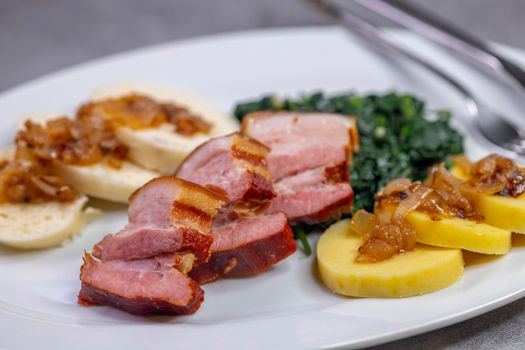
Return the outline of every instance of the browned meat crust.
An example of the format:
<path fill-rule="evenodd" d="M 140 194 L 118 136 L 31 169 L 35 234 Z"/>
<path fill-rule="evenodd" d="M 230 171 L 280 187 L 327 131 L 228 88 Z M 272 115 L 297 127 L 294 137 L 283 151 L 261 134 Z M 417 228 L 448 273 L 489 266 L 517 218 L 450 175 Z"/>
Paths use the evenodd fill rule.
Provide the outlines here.
<path fill-rule="evenodd" d="M 292 254 L 296 251 L 296 246 L 292 231 L 289 225 L 285 224 L 280 231 L 258 240 L 250 242 L 239 247 L 233 247 L 227 250 L 215 251 L 207 263 L 195 266 L 189 274 L 192 278 L 200 284 L 212 282 L 220 278 L 233 278 L 251 276 L 265 271 Z M 232 232 L 232 234 L 242 234 L 239 232 Z"/>

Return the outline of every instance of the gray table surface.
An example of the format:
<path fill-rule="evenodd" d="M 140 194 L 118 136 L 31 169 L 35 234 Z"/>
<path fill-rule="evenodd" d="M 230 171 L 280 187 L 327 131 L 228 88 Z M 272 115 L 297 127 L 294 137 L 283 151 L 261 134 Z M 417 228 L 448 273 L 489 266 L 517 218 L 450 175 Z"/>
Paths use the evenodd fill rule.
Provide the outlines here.
<path fill-rule="evenodd" d="M 0 0 L 0 91 L 54 70 L 102 56 L 147 45 L 206 34 L 256 28 L 329 24 L 325 18 L 302 4 L 300 0 Z M 525 298 L 499 309 L 461 323 L 435 331 L 373 348 L 375 349 L 525 349 Z M 525 48 L 525 0 L 415 0 L 421 5 L 445 16 L 483 38 Z"/>

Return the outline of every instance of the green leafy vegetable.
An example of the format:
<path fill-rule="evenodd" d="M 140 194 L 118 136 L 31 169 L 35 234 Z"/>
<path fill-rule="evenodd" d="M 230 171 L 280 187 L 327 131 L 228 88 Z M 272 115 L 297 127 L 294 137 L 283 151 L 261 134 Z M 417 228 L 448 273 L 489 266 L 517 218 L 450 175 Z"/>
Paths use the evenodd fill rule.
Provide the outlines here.
<path fill-rule="evenodd" d="M 294 232 L 295 238 L 300 240 L 302 244 L 303 248 L 303 252 L 307 255 L 311 255 L 311 247 L 307 239 L 305 228 L 299 225 L 294 227 Z"/>
<path fill-rule="evenodd" d="M 320 92 L 295 99 L 280 99 L 274 96 L 267 96 L 259 100 L 238 104 L 235 109 L 234 116 L 241 121 L 247 113 L 264 110 L 314 111 L 339 113 L 356 116 L 360 141 L 360 149 L 355 155 L 350 170 L 352 186 L 355 192 L 354 211 L 361 209 L 373 211 L 374 195 L 393 179 L 407 177 L 413 180 L 421 180 L 425 178 L 428 169 L 431 165 L 447 160 L 449 155 L 463 153 L 463 136 L 450 126 L 451 113 L 447 111 L 435 111 L 431 113 L 425 109 L 424 102 L 414 96 L 391 93 L 383 95 L 370 95 L 361 97 L 354 94 L 347 94 L 329 97 Z"/>

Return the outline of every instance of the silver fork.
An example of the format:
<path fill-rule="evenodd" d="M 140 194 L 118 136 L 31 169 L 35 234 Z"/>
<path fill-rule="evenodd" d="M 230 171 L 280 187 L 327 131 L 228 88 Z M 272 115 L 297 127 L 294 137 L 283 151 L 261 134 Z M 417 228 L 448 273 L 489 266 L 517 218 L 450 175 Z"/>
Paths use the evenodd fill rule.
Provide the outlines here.
<path fill-rule="evenodd" d="M 453 23 L 421 8 L 412 3 L 405 0 L 352 0 L 361 6 L 378 14 L 430 40 L 454 51 L 467 60 L 488 72 L 494 74 L 497 78 L 506 83 L 523 98 L 525 98 L 525 71 L 518 65 L 493 50 L 487 43 L 457 26 Z"/>
<path fill-rule="evenodd" d="M 433 64 L 385 38 L 382 32 L 376 27 L 370 23 L 359 18 L 352 14 L 349 10 L 334 2 L 329 0 L 306 0 L 315 5 L 325 13 L 336 19 L 346 28 L 366 39 L 370 43 L 391 55 L 396 55 L 409 60 L 425 68 L 452 86 L 463 96 L 466 106 L 468 112 L 474 125 L 484 138 L 499 148 L 499 152 L 514 158 L 525 157 L 525 132 L 509 122 L 503 117 L 478 101 L 470 91 L 470 90 L 450 75 Z"/>

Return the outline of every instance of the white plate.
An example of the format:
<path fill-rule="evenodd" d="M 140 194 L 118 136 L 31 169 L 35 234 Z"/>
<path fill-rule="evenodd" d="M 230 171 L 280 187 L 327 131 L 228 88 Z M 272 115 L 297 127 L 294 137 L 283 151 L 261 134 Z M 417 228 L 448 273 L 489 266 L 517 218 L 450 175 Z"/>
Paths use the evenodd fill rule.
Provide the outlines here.
<path fill-rule="evenodd" d="M 339 297 L 329 292 L 316 280 L 314 258 L 298 253 L 261 276 L 236 280 L 224 280 L 205 286 L 206 301 L 194 316 L 171 318 L 145 318 L 135 317 L 108 307 L 83 307 L 76 304 L 82 250 L 88 249 L 106 233 L 114 232 L 127 221 L 124 208 L 116 206 L 86 228 L 82 235 L 60 248 L 36 252 L 18 252 L 5 249 L 0 250 L 0 347 L 14 349 L 44 348 L 63 349 L 137 349 L 154 348 L 243 349 L 250 348 L 273 349 L 355 347 L 376 344 L 428 331 L 466 319 L 508 303 L 525 295 L 525 249 L 518 244 L 509 255 L 489 262 L 467 266 L 463 280 L 451 287 L 425 296 L 402 299 L 355 299 Z M 454 122 L 463 129 L 469 129 L 462 115 L 461 101 L 449 90 L 424 73 L 405 64 L 396 65 L 366 50 L 353 38 L 334 28 L 304 28 L 253 32 L 212 37 L 153 47 L 111 57 L 65 70 L 20 86 L 0 96 L 0 137 L 6 145 L 12 138 L 16 117 L 37 112 L 72 112 L 79 103 L 86 100 L 93 89 L 119 82 L 143 82 L 175 87 L 197 93 L 225 110 L 231 110 L 234 102 L 268 92 L 290 95 L 321 89 L 332 92 L 353 89 L 363 92 L 372 90 L 381 91 L 394 88 L 416 93 L 429 101 L 430 106 L 451 107 L 458 116 Z M 473 71 L 452 61 L 445 55 L 404 32 L 391 32 L 393 36 L 435 60 L 478 90 L 487 103 L 493 106 L 503 106 L 508 113 L 518 110 L 499 89 Z M 469 136 L 467 144 L 469 154 L 477 157 L 487 152 Z M 525 55 L 512 51 L 514 57 L 523 59 Z"/>

